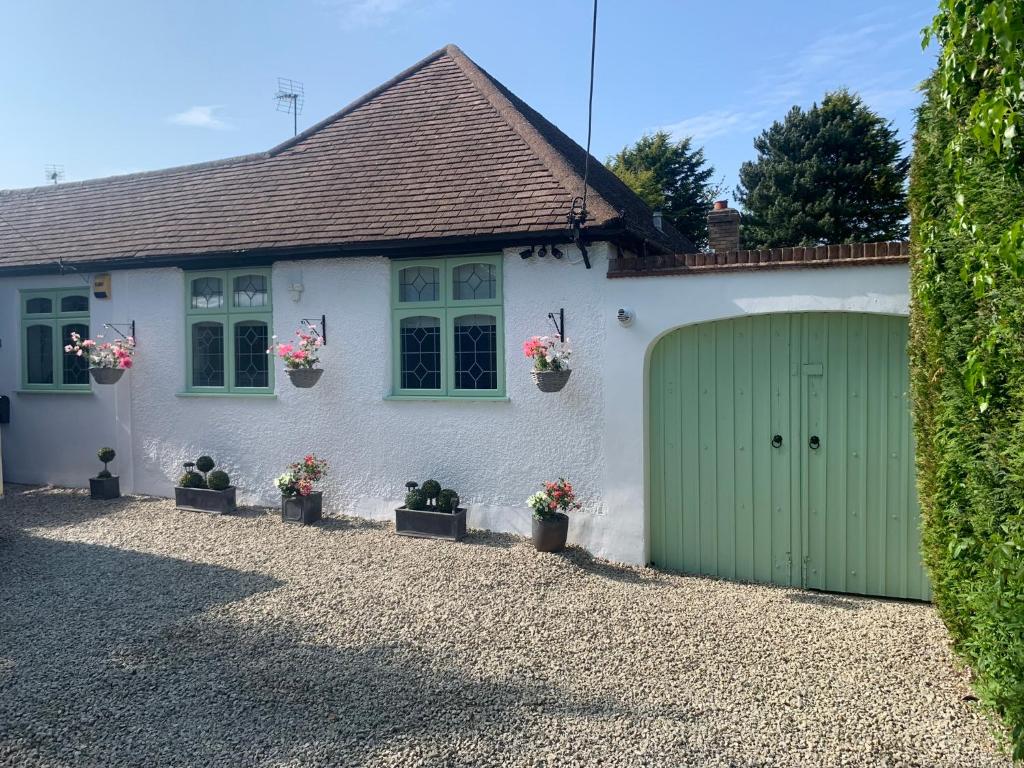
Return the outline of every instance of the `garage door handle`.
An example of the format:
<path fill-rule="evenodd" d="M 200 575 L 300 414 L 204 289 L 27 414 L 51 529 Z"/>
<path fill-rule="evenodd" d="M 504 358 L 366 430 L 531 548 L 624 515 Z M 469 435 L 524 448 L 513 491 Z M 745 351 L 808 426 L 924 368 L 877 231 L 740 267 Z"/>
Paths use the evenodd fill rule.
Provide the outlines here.
<path fill-rule="evenodd" d="M 818 449 L 821 443 L 819 437 L 816 435 L 812 435 L 809 440 L 809 447 L 812 449 Z"/>
<path fill-rule="evenodd" d="M 777 434 L 772 437 L 771 443 L 774 448 L 780 448 L 783 443 L 783 437 L 779 434 Z"/>

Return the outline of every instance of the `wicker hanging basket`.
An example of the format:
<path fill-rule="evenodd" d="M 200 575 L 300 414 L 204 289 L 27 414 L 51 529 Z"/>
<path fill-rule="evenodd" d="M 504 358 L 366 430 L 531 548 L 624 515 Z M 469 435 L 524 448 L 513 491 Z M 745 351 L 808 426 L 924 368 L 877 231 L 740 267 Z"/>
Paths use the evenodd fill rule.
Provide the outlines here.
<path fill-rule="evenodd" d="M 293 385 L 299 388 L 310 388 L 316 385 L 323 373 L 323 369 L 313 368 L 299 368 L 297 369 L 287 369 L 286 372 L 290 379 Z"/>
<path fill-rule="evenodd" d="M 91 376 L 97 384 L 106 385 L 111 385 L 117 383 L 124 374 L 124 369 L 120 368 L 98 367 L 90 367 L 89 370 Z"/>
<path fill-rule="evenodd" d="M 542 371 L 534 370 L 531 373 L 533 379 L 540 391 L 549 393 L 561 391 L 565 386 L 571 374 L 571 369 L 565 369 L 561 370 L 546 370 Z"/>

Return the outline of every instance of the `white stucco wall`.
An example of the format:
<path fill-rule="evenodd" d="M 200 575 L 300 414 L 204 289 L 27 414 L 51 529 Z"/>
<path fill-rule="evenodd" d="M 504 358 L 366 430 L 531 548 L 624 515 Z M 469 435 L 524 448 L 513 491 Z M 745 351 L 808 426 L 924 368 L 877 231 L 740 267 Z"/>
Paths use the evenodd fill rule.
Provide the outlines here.
<path fill-rule="evenodd" d="M 586 271 L 572 248 L 565 259 L 520 259 L 516 249 L 505 252 L 504 285 L 507 402 L 388 401 L 391 380 L 390 263 L 383 257 L 276 263 L 273 272 L 275 334 L 290 337 L 301 319 L 327 315 L 329 343 L 322 356 L 325 373 L 317 388 L 296 390 L 277 368 L 277 398 L 183 397 L 185 345 L 184 278 L 180 269 L 115 271 L 111 301 L 91 301 L 91 327 L 96 335 L 104 322 L 136 321 L 139 346 L 134 369 L 116 387 L 95 387 L 92 395 L 14 394 L 20 379 L 19 289 L 80 285 L 83 277 L 0 279 L 0 394 L 12 394 L 12 423 L 3 427 L 3 467 L 6 481 L 83 486 L 98 467 L 94 454 L 99 445 L 114 445 L 123 491 L 169 496 L 183 461 L 208 452 L 231 474 L 243 504 L 277 504 L 273 480 L 289 462 L 311 451 L 327 458 L 332 468 L 324 487 L 326 511 L 389 519 L 407 480 L 433 478 L 458 490 L 470 508 L 470 526 L 528 534 L 531 519 L 523 501 L 544 479 L 571 478 L 587 505 L 573 520 L 569 537 L 600 556 L 627 562 L 646 561 L 645 363 L 655 339 L 680 325 L 753 313 L 823 310 L 907 314 L 906 265 L 723 273 L 694 276 L 606 279 L 607 248 L 600 244 L 590 250 L 594 268 Z M 571 383 L 559 394 L 541 394 L 532 383 L 520 347 L 525 337 L 552 332 L 547 313 L 564 307 L 575 364 Z M 637 315 L 633 326 L 622 328 L 614 317 L 618 307 L 631 307 Z M 293 302 L 286 288 L 296 281 L 306 286 L 299 302 Z"/>

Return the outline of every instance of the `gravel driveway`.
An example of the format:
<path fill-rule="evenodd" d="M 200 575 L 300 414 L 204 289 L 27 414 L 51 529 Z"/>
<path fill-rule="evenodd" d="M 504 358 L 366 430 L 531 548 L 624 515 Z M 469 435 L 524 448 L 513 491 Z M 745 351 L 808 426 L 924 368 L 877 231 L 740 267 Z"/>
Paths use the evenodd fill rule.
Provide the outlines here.
<path fill-rule="evenodd" d="M 950 656 L 941 624 L 930 606 L 733 584 L 610 565 L 576 550 L 564 555 L 541 555 L 516 536 L 476 533 L 460 544 L 395 537 L 388 526 L 339 517 L 310 528 L 285 526 L 267 510 L 245 510 L 227 518 L 175 511 L 169 501 L 143 498 L 91 503 L 82 492 L 10 486 L 0 505 L 0 766 L 557 766 L 1007 766 Z"/>

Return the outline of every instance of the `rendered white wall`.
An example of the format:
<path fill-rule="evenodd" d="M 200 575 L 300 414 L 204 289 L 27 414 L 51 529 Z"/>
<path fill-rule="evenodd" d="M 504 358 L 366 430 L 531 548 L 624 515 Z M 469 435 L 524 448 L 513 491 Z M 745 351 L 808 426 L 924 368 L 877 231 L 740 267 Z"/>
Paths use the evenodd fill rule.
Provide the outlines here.
<path fill-rule="evenodd" d="M 123 491 L 169 496 L 183 461 L 208 452 L 231 474 L 243 504 L 277 505 L 273 480 L 288 463 L 312 451 L 328 459 L 332 471 L 324 486 L 326 511 L 386 519 L 404 495 L 404 481 L 432 478 L 457 489 L 470 507 L 470 526 L 528 534 L 531 520 L 523 502 L 542 480 L 565 476 L 574 482 L 587 507 L 573 518 L 569 538 L 604 558 L 637 563 L 646 561 L 646 363 L 652 345 L 660 336 L 681 325 L 748 314 L 799 311 L 847 311 L 907 314 L 908 291 L 906 265 L 737 272 L 693 276 L 606 279 L 607 247 L 591 248 L 593 270 L 585 271 L 572 248 L 565 259 L 520 259 L 517 250 L 507 251 L 504 265 L 507 402 L 387 401 L 391 381 L 390 262 L 383 257 L 276 263 L 273 272 L 275 333 L 285 339 L 298 327 L 299 319 L 327 315 L 329 342 L 322 357 L 325 374 L 316 388 L 296 390 L 277 367 L 277 398 L 184 397 L 184 273 L 175 269 L 115 271 L 111 301 L 91 301 L 91 327 L 96 334 L 104 322 L 136 321 L 139 346 L 134 369 L 115 387 L 94 386 L 93 395 L 13 394 L 20 380 L 19 289 L 81 285 L 81 277 L 0 279 L 0 394 L 12 394 L 12 423 L 2 428 L 4 473 L 6 481 L 81 486 L 99 468 L 94 455 L 99 445 L 114 445 Z M 520 347 L 527 336 L 553 332 L 546 314 L 563 307 L 575 355 L 573 376 L 563 393 L 543 394 L 534 387 Z M 621 327 L 614 316 L 619 307 L 632 307 L 637 317 L 632 327 Z M 306 286 L 300 302 L 293 302 L 287 288 L 295 281 Z"/>

